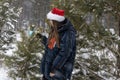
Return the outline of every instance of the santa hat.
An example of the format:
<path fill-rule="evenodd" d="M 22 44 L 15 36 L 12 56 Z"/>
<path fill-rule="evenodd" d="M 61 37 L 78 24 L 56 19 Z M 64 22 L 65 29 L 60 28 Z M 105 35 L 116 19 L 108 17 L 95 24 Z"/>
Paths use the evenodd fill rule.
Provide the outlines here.
<path fill-rule="evenodd" d="M 47 19 L 51 20 L 55 20 L 56 21 L 61 22 L 65 20 L 64 14 L 64 10 L 61 10 L 57 8 L 53 8 L 47 15 Z"/>

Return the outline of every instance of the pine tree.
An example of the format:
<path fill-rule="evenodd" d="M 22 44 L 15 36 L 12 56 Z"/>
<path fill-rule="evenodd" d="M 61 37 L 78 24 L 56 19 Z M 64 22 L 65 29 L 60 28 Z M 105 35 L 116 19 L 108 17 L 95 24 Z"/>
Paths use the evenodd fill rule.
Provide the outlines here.
<path fill-rule="evenodd" d="M 37 38 L 36 39 L 34 34 L 30 37 L 28 37 L 28 36 L 23 30 L 21 34 L 22 36 L 22 41 L 20 42 L 16 42 L 16 39 L 14 38 L 18 32 L 19 31 L 15 31 L 16 28 L 13 23 L 14 21 L 18 21 L 15 19 L 19 17 L 19 15 L 21 8 L 18 8 L 19 7 L 18 5 L 17 8 L 16 10 L 14 3 L 16 4 L 15 2 L 9 2 L 11 3 L 7 3 L 11 5 L 6 7 L 8 8 L 1 8 L 6 11 L 3 12 L 3 14 L 7 12 L 8 12 L 8 14 L 3 16 L 4 20 L 2 21 L 4 21 L 2 27 L 1 25 L 0 31 L 3 32 L 3 28 L 7 31 L 3 34 L 0 34 L 1 41 L 0 42 L 0 46 L 2 46 L 8 43 L 8 44 L 12 44 L 12 42 L 13 40 L 14 44 L 17 44 L 17 50 L 12 54 L 14 55 L 10 56 L 4 54 L 1 56 L 0 54 L 0 58 L 5 58 L 5 63 L 8 68 L 10 68 L 9 75 L 11 77 L 15 80 L 19 79 L 22 80 L 40 80 L 40 64 L 43 51 L 44 53 L 43 48 L 45 47 L 41 44 L 41 40 Z M 8 2 L 5 2 L 9 0 L 3 0 L 5 4 L 6 3 Z M 0 49 L 3 49 L 0 52 L 4 50 L 3 47 L 0 47 Z M 6 23 L 9 22 L 10 24 L 10 26 Z M 6 36 L 4 34 L 7 34 L 7 39 Z M 3 26 L 6 24 L 7 24 L 7 26 Z M 12 39 L 12 40 L 8 40 L 10 39 Z M 17 28 L 18 30 L 18 25 Z M 11 29 L 12 27 L 12 31 Z M 5 40 L 6 38 L 7 40 Z M 8 49 L 10 49 L 9 47 Z M 5 53 L 4 51 L 3 53 Z M 21 4 L 18 4 L 19 5 Z M 6 51 L 6 48 L 5 49 Z"/>
<path fill-rule="evenodd" d="M 20 8 L 16 8 L 10 4 L 12 4 L 12 1 L 15 1 L 13 0 L 1 0 L 0 5 L 1 9 L 0 7 L 0 18 L 1 16 L 0 21 L 0 48 L 1 52 L 3 52 L 8 48 L 3 48 L 4 45 L 10 46 L 8 45 L 13 42 L 15 37 L 14 34 L 15 36 L 15 28 L 14 23 L 17 23 L 17 20 L 16 20 L 19 16 L 20 10 L 21 12 Z"/>
<path fill-rule="evenodd" d="M 43 50 L 44 46 L 40 43 L 41 41 L 41 39 L 36 38 L 34 33 L 31 37 L 28 37 L 25 32 L 22 32 L 21 37 L 22 35 L 22 40 L 21 42 L 17 42 L 17 49 L 13 54 L 12 56 L 6 56 L 6 59 L 5 60 L 6 64 L 10 69 L 9 75 L 14 79 L 17 80 L 15 79 L 26 80 L 40 80 L 40 64 L 43 51 L 44 52 Z"/>

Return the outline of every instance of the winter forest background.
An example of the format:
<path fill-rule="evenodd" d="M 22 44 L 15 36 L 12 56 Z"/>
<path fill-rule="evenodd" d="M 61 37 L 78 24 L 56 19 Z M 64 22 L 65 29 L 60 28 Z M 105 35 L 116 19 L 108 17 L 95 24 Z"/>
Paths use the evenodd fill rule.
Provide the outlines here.
<path fill-rule="evenodd" d="M 49 29 L 49 25 L 47 24 L 46 15 L 52 7 L 57 7 L 65 10 L 65 15 L 71 20 L 75 27 L 77 31 L 77 52 L 75 64 L 73 73 L 72 80 L 120 80 L 120 0 L 0 0 L 0 80 L 40 80 L 42 75 L 39 72 L 40 64 L 42 56 L 44 53 L 44 47 L 41 43 L 41 39 L 35 38 L 35 34 L 39 32 L 46 36 L 48 36 Z M 34 34 L 31 36 L 29 36 L 28 32 L 30 28 L 33 24 L 34 26 Z"/>

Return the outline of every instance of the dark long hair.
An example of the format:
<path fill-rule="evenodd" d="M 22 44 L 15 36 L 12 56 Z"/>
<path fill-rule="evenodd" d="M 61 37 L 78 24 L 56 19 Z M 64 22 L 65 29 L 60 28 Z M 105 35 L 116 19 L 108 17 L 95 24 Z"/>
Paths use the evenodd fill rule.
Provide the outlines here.
<path fill-rule="evenodd" d="M 48 45 L 49 43 L 51 38 L 55 38 L 56 42 L 58 48 L 60 48 L 60 40 L 58 32 L 58 28 L 61 24 L 61 23 L 53 20 L 53 26 L 51 26 L 51 31 L 50 29 L 48 40 Z"/>

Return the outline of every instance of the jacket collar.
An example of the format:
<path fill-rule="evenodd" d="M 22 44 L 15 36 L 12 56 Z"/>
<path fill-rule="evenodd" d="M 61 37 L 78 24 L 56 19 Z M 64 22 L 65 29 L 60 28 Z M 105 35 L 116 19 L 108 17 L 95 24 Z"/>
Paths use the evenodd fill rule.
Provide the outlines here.
<path fill-rule="evenodd" d="M 58 32 L 62 32 L 67 30 L 71 28 L 69 27 L 73 25 L 71 23 L 68 19 L 64 19 L 66 20 L 62 23 L 64 24 L 58 27 Z"/>

